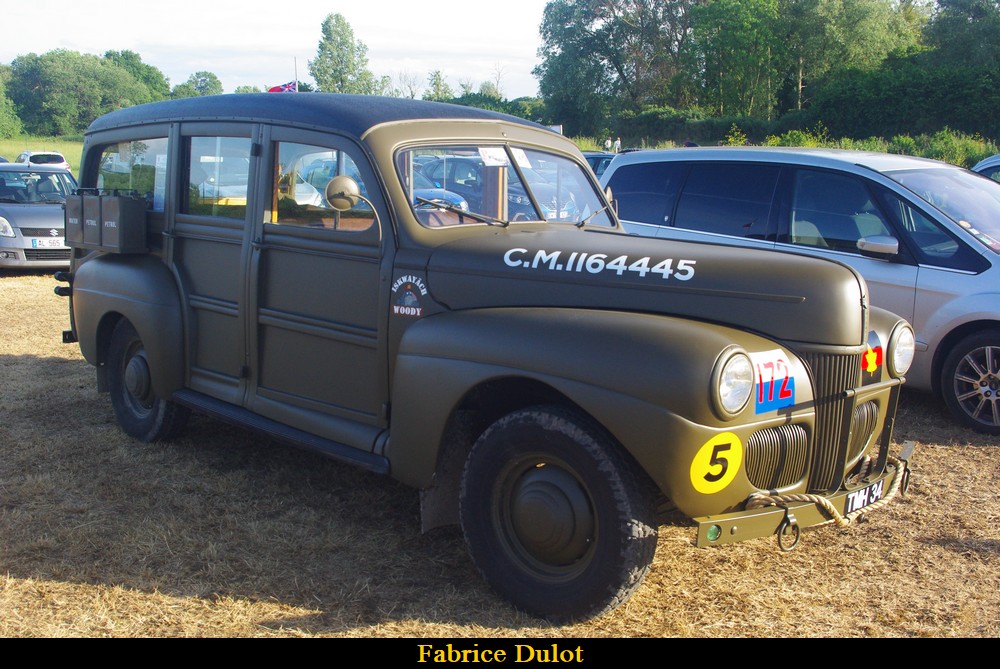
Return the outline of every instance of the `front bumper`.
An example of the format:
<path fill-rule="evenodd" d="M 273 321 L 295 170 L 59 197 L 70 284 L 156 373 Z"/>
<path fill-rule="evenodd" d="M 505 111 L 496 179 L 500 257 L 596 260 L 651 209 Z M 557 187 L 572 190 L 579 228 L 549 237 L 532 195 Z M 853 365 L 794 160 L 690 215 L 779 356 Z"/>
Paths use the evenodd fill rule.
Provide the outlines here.
<path fill-rule="evenodd" d="M 850 490 L 843 490 L 831 495 L 778 495 L 765 498 L 764 506 L 757 506 L 761 502 L 753 496 L 747 501 L 747 508 L 741 511 L 693 519 L 697 525 L 697 547 L 704 547 L 728 544 L 776 534 L 783 549 L 793 548 L 798 541 L 802 529 L 833 524 L 846 525 L 858 517 L 888 504 L 896 494 L 905 492 L 908 485 L 913 448 L 912 442 L 907 442 L 898 458 L 890 458 L 881 474 L 864 480 L 860 486 Z"/>

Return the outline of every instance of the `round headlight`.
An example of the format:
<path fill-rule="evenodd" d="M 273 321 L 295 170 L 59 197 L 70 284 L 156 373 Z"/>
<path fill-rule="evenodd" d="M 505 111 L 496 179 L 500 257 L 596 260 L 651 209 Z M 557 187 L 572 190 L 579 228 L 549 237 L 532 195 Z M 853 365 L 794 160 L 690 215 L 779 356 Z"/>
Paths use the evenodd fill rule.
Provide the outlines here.
<path fill-rule="evenodd" d="M 915 338 L 912 328 L 906 324 L 900 324 L 894 330 L 890 338 L 888 359 L 892 376 L 899 377 L 904 376 L 910 368 L 915 354 Z"/>
<path fill-rule="evenodd" d="M 741 411 L 746 405 L 753 392 L 755 378 L 751 361 L 748 355 L 740 349 L 732 349 L 721 356 L 713 377 L 713 383 L 715 395 L 715 405 L 721 418 L 726 419 L 732 418 Z"/>

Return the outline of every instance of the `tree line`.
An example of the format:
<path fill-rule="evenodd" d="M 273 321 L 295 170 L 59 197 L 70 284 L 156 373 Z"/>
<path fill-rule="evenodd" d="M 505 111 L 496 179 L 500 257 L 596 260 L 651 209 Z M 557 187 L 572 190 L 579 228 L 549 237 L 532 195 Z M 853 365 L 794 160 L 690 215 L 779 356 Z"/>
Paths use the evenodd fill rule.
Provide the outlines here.
<path fill-rule="evenodd" d="M 558 117 L 572 136 L 606 136 L 609 131 L 634 138 L 718 138 L 736 121 L 754 137 L 822 123 L 832 134 L 849 137 L 931 132 L 947 127 L 994 138 L 1000 136 L 997 112 L 1000 107 L 1000 0 L 657 0 L 554 0 L 546 5 L 541 30 L 540 62 L 535 71 L 548 115 Z"/>
<path fill-rule="evenodd" d="M 395 78 L 371 72 L 366 47 L 340 13 L 327 15 L 309 72 L 316 84 L 298 82 L 299 89 L 431 99 L 492 109 L 561 127 L 571 136 L 605 137 L 612 133 L 631 142 L 674 140 L 716 141 L 737 122 L 751 139 L 821 125 L 831 134 L 854 138 L 935 132 L 944 127 L 989 138 L 1000 138 L 1000 0 L 551 0 L 545 7 L 540 30 L 539 63 L 534 71 L 541 97 L 506 100 L 502 94 L 502 68 L 499 64 L 494 78 L 479 85 L 463 80 L 455 90 L 436 69 L 426 77 L 402 72 Z M 24 133 L 53 136 L 81 133 L 94 118 L 113 109 L 163 99 L 223 93 L 221 82 L 213 72 L 197 72 L 173 88 L 161 71 L 131 51 L 107 51 L 103 56 L 56 50 L 19 56 L 8 65 L 0 65 L 0 138 Z M 260 91 L 257 87 L 242 86 L 235 93 Z"/>

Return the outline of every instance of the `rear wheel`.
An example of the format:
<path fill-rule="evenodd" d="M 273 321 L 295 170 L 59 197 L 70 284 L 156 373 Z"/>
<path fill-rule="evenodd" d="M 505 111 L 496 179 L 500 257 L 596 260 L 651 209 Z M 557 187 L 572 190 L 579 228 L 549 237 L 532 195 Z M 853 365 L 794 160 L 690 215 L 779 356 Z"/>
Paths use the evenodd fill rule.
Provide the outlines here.
<path fill-rule="evenodd" d="M 179 435 L 186 424 L 189 414 L 186 408 L 157 396 L 153 388 L 153 383 L 145 348 L 142 341 L 134 327 L 128 320 L 122 319 L 116 326 L 111 337 L 108 355 L 108 382 L 113 410 L 120 425 L 127 434 L 143 441 L 169 440 Z"/>
<path fill-rule="evenodd" d="M 461 488 L 461 524 L 471 556 L 488 584 L 517 607 L 557 623 L 599 615 L 625 601 L 641 583 L 649 569 L 657 542 L 652 483 L 622 452 L 613 440 L 583 417 L 555 406 L 515 411 L 496 422 L 477 441 L 468 457 Z"/>
<path fill-rule="evenodd" d="M 941 389 L 945 402 L 956 419 L 967 427 L 990 434 L 1000 434 L 1000 330 L 986 330 L 963 339 L 952 350 L 946 359 L 942 368 Z"/>

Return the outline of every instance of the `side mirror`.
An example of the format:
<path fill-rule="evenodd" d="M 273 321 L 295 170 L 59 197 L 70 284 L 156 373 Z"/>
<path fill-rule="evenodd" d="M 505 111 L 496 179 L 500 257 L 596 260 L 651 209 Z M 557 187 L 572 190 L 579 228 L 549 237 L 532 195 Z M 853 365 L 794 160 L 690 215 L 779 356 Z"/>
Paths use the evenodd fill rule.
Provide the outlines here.
<path fill-rule="evenodd" d="M 330 206 L 338 211 L 346 211 L 355 207 L 362 198 L 358 184 L 353 178 L 343 175 L 335 177 L 329 181 L 325 189 L 324 195 Z"/>
<path fill-rule="evenodd" d="M 899 241 L 894 237 L 887 235 L 872 235 L 874 236 L 864 237 L 857 241 L 857 247 L 862 253 L 883 256 L 893 256 L 899 254 Z"/>
<path fill-rule="evenodd" d="M 615 217 L 619 216 L 618 215 L 618 203 L 615 201 L 611 187 L 607 186 L 605 189 L 605 195 L 606 199 L 610 205 L 611 209 L 614 213 Z"/>

